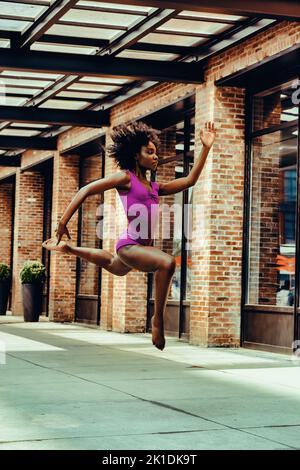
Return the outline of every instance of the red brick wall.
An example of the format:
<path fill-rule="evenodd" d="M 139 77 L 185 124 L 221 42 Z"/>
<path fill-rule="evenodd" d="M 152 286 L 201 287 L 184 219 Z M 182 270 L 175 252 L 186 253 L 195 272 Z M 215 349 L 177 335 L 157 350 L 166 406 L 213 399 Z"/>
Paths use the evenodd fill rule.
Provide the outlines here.
<path fill-rule="evenodd" d="M 21 286 L 19 275 L 25 261 L 30 260 L 36 260 L 41 261 L 42 252 L 43 230 L 43 208 L 44 186 L 44 177 L 39 172 L 29 171 L 22 172 L 18 169 L 16 175 L 15 217 L 13 258 L 14 256 L 13 269 L 12 300 L 12 310 L 15 315 L 21 315 L 23 312 Z"/>
<path fill-rule="evenodd" d="M 51 251 L 50 270 L 51 275 L 50 284 L 49 307 L 49 316 L 51 320 L 58 321 L 73 321 L 75 312 L 76 270 L 76 256 Z M 61 156 L 59 152 L 55 152 L 53 166 L 53 189 L 52 212 L 52 236 L 55 236 L 55 230 L 57 223 L 62 216 L 65 210 L 75 195 L 79 188 L 79 157 L 76 155 Z M 78 212 L 75 212 L 69 222 L 68 227 L 73 242 L 77 243 L 77 232 Z"/>
<path fill-rule="evenodd" d="M 197 161 L 200 148 L 199 131 L 207 120 L 214 120 L 217 131 L 217 136 L 214 146 L 209 155 L 202 173 L 194 188 L 193 202 L 194 206 L 194 238 L 192 246 L 192 275 L 190 325 L 190 340 L 191 344 L 223 346 L 235 346 L 239 345 L 240 316 L 242 233 L 244 158 L 244 95 L 242 90 L 229 88 L 217 88 L 211 83 L 203 86 L 197 97 L 195 131 L 195 161 Z"/>
<path fill-rule="evenodd" d="M 114 304 L 114 282 L 118 279 L 110 273 L 104 269 L 102 269 L 102 280 L 101 303 L 101 313 L 100 328 L 110 330 L 113 328 L 113 313 L 116 309 L 116 304 Z M 103 236 L 103 249 L 113 253 L 115 252 L 115 239 L 110 235 L 113 233 L 116 226 L 116 218 L 114 213 L 116 205 L 116 190 L 109 190 L 104 192 L 104 213 Z M 105 163 L 105 176 L 109 175 L 117 170 L 116 169 L 112 159 L 106 158 Z M 119 283 L 118 288 L 121 292 L 122 287 L 123 277 L 118 278 Z M 111 142 L 108 135 L 106 135 L 106 145 L 109 145 Z M 122 306 L 121 305 L 117 307 L 121 310 Z M 106 209 L 111 207 L 112 211 Z"/>

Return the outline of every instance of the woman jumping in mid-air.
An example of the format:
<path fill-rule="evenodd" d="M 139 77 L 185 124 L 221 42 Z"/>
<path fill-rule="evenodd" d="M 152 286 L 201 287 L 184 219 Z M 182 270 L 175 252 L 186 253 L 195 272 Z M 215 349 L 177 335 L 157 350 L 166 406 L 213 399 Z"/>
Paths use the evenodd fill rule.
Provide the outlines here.
<path fill-rule="evenodd" d="M 109 154 L 115 161 L 121 170 L 101 179 L 92 182 L 81 188 L 70 203 L 57 226 L 56 233 L 57 240 L 52 238 L 43 242 L 42 246 L 50 250 L 55 250 L 82 258 L 103 268 L 113 274 L 120 276 L 126 275 L 131 269 L 155 273 L 155 305 L 154 314 L 151 320 L 152 330 L 152 342 L 158 349 L 163 350 L 165 345 L 163 317 L 172 277 L 175 270 L 175 258 L 159 249 L 153 246 L 153 214 L 158 206 L 159 197 L 180 192 L 195 185 L 198 179 L 215 138 L 216 131 L 212 122 L 205 122 L 205 129 L 200 131 L 200 139 L 203 146 L 201 154 L 188 175 L 169 182 L 158 183 L 154 182 L 149 183 L 146 177 L 147 170 L 156 171 L 158 164 L 157 148 L 159 144 L 158 133 L 144 123 L 135 121 L 128 124 L 123 124 L 115 127 L 111 135 L 113 143 L 108 149 Z M 60 241 L 64 234 L 71 239 L 67 226 L 68 221 L 83 202 L 88 196 L 101 193 L 116 187 L 126 212 L 129 225 L 116 244 L 116 255 L 102 249 L 75 246 L 69 241 Z M 130 207 L 134 204 L 140 205 L 142 216 L 142 225 L 139 232 L 133 230 L 130 226 L 134 219 L 130 213 Z"/>

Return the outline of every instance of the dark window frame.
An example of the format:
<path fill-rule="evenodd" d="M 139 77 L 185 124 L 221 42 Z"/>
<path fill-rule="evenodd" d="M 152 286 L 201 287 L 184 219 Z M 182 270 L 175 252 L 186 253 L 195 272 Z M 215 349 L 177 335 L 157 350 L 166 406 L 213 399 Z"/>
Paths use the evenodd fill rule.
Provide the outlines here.
<path fill-rule="evenodd" d="M 293 350 L 300 348 L 300 340 L 299 336 L 300 330 L 300 233 L 300 140 L 299 132 L 300 128 L 300 103 L 298 103 L 298 119 L 289 122 L 279 126 L 273 126 L 268 128 L 257 130 L 252 130 L 253 118 L 253 105 L 254 97 L 258 90 L 253 90 L 246 88 L 245 105 L 245 114 L 246 118 L 245 125 L 245 146 L 244 197 L 243 223 L 242 276 L 242 284 L 241 288 L 242 292 L 241 299 L 241 330 L 240 345 L 243 346 L 246 334 L 245 327 L 245 320 L 246 310 L 252 309 L 263 312 L 273 312 L 277 314 L 287 314 L 287 309 L 293 314 L 294 320 L 294 343 Z M 292 127 L 298 125 L 297 173 L 296 224 L 296 239 L 295 243 L 296 253 L 295 278 L 295 297 L 293 307 L 267 306 L 247 303 L 249 288 L 249 260 L 250 238 L 251 197 L 252 175 L 252 156 L 253 158 L 252 145 L 253 140 L 256 136 L 267 134 L 288 127 Z M 300 75 L 295 75 L 294 80 L 300 80 Z M 288 78 L 289 82 L 292 79 Z"/>

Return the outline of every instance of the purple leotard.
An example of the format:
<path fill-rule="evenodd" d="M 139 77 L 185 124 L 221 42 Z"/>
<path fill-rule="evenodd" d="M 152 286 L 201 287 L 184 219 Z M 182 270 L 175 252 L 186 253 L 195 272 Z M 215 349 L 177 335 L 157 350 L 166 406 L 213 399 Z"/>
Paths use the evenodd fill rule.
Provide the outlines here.
<path fill-rule="evenodd" d="M 153 236 L 157 219 L 159 198 L 158 194 L 159 188 L 159 184 L 156 182 L 151 182 L 152 187 L 151 192 L 142 184 L 133 171 L 126 170 L 131 176 L 131 188 L 127 191 L 122 191 L 117 189 L 127 217 L 128 223 L 127 229 L 122 234 L 116 245 L 116 252 L 122 246 L 135 244 L 136 245 L 153 245 Z M 136 223 L 131 223 L 136 219 Z"/>

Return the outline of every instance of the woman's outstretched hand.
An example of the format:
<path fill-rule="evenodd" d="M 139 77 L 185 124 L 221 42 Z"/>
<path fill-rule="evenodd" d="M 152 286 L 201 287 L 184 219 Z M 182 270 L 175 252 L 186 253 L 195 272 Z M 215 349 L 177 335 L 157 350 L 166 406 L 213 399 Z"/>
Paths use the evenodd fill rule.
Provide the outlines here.
<path fill-rule="evenodd" d="M 216 131 L 214 126 L 214 122 L 212 122 L 208 121 L 210 122 L 205 122 L 205 129 L 201 129 L 200 132 L 200 139 L 204 147 L 211 148 L 214 142 L 216 134 Z"/>
<path fill-rule="evenodd" d="M 58 245 L 61 240 L 62 237 L 65 233 L 70 240 L 71 238 L 71 237 L 68 230 L 67 226 L 61 222 L 59 222 L 57 226 L 56 231 L 55 229 L 57 240 L 58 238 L 57 245 Z"/>

